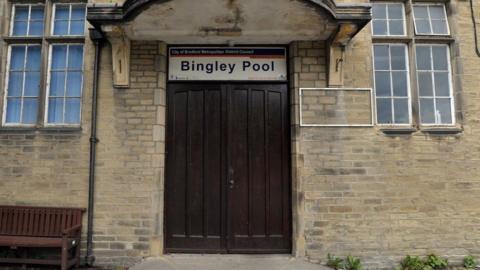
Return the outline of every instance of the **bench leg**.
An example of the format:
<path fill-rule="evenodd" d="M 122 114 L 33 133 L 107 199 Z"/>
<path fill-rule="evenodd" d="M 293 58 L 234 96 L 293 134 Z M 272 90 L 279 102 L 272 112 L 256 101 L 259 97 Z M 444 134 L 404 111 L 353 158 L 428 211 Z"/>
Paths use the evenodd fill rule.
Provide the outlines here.
<path fill-rule="evenodd" d="M 68 250 L 67 246 L 64 245 L 62 248 L 61 257 L 61 270 L 67 270 L 68 266 Z"/>
<path fill-rule="evenodd" d="M 21 250 L 21 256 L 24 260 L 25 259 L 28 257 L 27 251 L 28 250 L 24 248 L 19 250 Z M 22 270 L 26 270 L 27 269 L 27 265 L 26 264 L 22 264 L 21 268 Z"/>
<path fill-rule="evenodd" d="M 80 265 L 80 257 L 81 247 L 81 243 L 80 245 L 81 240 L 79 238 L 78 243 L 78 245 L 76 247 L 75 254 L 75 258 L 76 262 L 75 266 L 77 269 Z"/>

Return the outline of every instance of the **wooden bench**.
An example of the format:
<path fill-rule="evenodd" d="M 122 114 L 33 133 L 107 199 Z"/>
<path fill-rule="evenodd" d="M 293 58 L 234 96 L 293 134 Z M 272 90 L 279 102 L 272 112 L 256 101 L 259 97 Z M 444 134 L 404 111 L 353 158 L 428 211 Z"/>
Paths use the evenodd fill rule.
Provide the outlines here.
<path fill-rule="evenodd" d="M 60 254 L 59 258 L 41 259 L 28 258 L 24 256 L 21 258 L 0 258 L 0 263 L 10 263 L 42 265 L 56 265 L 60 266 L 62 270 L 66 270 L 74 265 L 78 267 L 80 256 L 80 247 L 82 223 L 82 216 L 86 209 L 78 208 L 63 208 L 41 207 L 11 206 L 4 206 L 0 205 L 0 247 L 8 247 L 12 249 L 20 248 L 58 248 Z"/>

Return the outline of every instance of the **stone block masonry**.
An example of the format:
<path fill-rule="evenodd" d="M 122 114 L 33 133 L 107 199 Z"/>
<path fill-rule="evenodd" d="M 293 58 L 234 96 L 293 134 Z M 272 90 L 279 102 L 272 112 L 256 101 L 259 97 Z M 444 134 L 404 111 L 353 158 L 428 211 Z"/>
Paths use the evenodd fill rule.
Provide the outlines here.
<path fill-rule="evenodd" d="M 159 254 L 162 250 L 163 218 L 163 191 L 165 155 L 165 97 L 166 45 L 158 42 L 133 42 L 131 50 L 131 87 L 127 89 L 111 89 L 111 74 L 102 77 L 100 101 L 102 108 L 99 114 L 99 136 L 100 140 L 98 158 L 99 159 L 97 185 L 98 194 L 96 202 L 95 223 L 95 254 L 100 264 L 116 264 L 120 262 L 126 265 L 130 265 L 142 257 Z M 109 61 L 109 51 L 105 50 L 102 64 Z M 110 71 L 109 66 L 104 66 L 103 70 Z"/>
<path fill-rule="evenodd" d="M 301 107 L 303 124 L 308 125 L 372 125 L 372 118 L 373 104 L 370 90 L 362 90 L 352 89 L 348 90 L 332 89 L 327 90 L 315 89 L 304 89 L 302 92 L 302 102 Z"/>
<path fill-rule="evenodd" d="M 448 257 L 450 262 L 458 264 L 466 254 L 480 255 L 480 226 L 477 221 L 480 214 L 480 184 L 478 166 L 480 162 L 480 143 L 478 139 L 480 108 L 477 79 L 480 71 L 480 59 L 475 54 L 472 24 L 467 2 L 453 2 L 451 24 L 458 29 L 470 29 L 457 32 L 452 59 L 457 84 L 455 88 L 456 98 L 463 101 L 457 107 L 458 114 L 466 116 L 460 123 L 463 133 L 437 135 L 419 131 L 406 135 L 387 135 L 378 128 L 299 128 L 297 94 L 292 92 L 293 150 L 294 227 L 297 239 L 297 255 L 306 257 L 315 262 L 324 261 L 328 253 L 343 256 L 350 254 L 360 256 L 368 269 L 392 269 L 404 255 L 423 255 L 434 253 Z M 368 26 L 346 49 L 344 73 L 346 87 L 372 87 L 371 35 Z M 322 45 L 305 42 L 292 44 L 291 54 L 292 74 L 292 91 L 302 87 L 323 87 L 325 82 L 307 66 L 324 61 L 324 57 L 318 55 L 316 60 L 306 55 L 306 50 Z M 319 97 L 317 106 L 324 106 Z"/>
<path fill-rule="evenodd" d="M 367 269 L 392 269 L 404 255 L 424 255 L 432 253 L 448 257 L 451 262 L 458 263 L 467 254 L 480 255 L 480 139 L 480 95 L 478 90 L 480 59 L 475 54 L 475 45 L 468 1 L 450 1 L 451 24 L 455 39 L 451 46 L 456 107 L 461 134 L 433 134 L 419 130 L 411 134 L 387 135 L 379 128 L 327 128 L 299 126 L 299 87 L 327 88 L 326 42 L 296 41 L 289 44 L 289 70 L 292 134 L 292 175 L 293 251 L 295 256 L 323 263 L 328 253 L 340 256 L 351 254 L 361 258 Z M 104 46 L 101 62 L 98 123 L 98 147 L 94 227 L 94 252 L 99 265 L 129 266 L 148 256 L 163 254 L 163 200 L 165 168 L 166 43 L 154 41 L 133 41 L 131 49 L 131 87 L 127 89 L 113 89 L 111 47 Z M 81 129 L 61 130 L 0 128 L 0 204 L 86 207 L 88 191 L 89 130 L 93 56 L 91 44 L 87 40 L 85 52 L 85 81 Z M 370 29 L 368 25 L 346 48 L 344 61 L 345 87 L 372 88 L 372 46 Z M 339 99 L 326 95 L 307 101 L 314 113 L 309 120 L 327 119 L 338 114 L 331 111 Z M 0 95 L 4 94 L 3 73 L 0 77 Z M 356 3 L 368 1 L 344 0 L 337 2 Z M 1 11 L 4 1 L 0 1 L 0 17 L 4 15 Z M 6 60 L 4 47 L 0 58 Z"/>
<path fill-rule="evenodd" d="M 165 156 L 165 96 L 166 44 L 157 42 L 136 42 L 132 44 L 131 89 L 112 89 L 111 50 L 109 46 L 104 46 L 101 63 L 98 122 L 98 137 L 100 141 L 98 145 L 94 226 L 94 251 L 97 265 L 120 265 L 129 266 L 146 256 L 159 255 L 162 251 L 163 235 L 163 183 Z M 72 130 L 11 130 L 5 129 L 0 131 L 0 204 L 11 204 L 86 207 L 87 203 L 89 148 L 89 132 L 91 89 L 91 54 L 86 59 L 86 80 L 84 92 L 83 106 L 85 110 L 82 116 L 82 129 Z"/>

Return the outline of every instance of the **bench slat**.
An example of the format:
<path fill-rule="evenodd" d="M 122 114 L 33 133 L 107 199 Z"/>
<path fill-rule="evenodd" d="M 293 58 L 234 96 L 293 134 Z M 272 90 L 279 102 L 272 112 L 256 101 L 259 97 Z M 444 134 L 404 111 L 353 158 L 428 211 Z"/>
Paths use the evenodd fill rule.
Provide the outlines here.
<path fill-rule="evenodd" d="M 6 218 L 6 216 L 5 209 L 1 208 L 0 209 L 0 234 L 5 230 Z"/>
<path fill-rule="evenodd" d="M 84 209 L 76 208 L 59 208 L 37 207 L 7 206 L 0 206 L 0 235 L 36 236 L 41 237 L 61 237 L 63 231 L 74 226 L 81 224 Z"/>

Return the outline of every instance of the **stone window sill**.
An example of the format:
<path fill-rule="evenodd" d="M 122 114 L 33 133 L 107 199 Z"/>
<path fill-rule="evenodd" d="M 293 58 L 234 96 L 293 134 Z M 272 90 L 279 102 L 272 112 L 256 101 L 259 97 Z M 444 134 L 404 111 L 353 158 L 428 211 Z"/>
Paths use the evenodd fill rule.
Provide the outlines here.
<path fill-rule="evenodd" d="M 418 131 L 434 135 L 443 135 L 458 134 L 463 132 L 462 128 L 458 126 L 422 126 L 418 128 L 411 126 L 380 126 L 379 129 L 382 132 L 388 135 L 405 135 L 414 133 Z"/>
<path fill-rule="evenodd" d="M 461 127 L 455 126 L 440 126 L 428 127 L 422 126 L 424 127 L 420 127 L 420 131 L 424 133 L 439 135 L 458 134 L 463 132 L 463 130 Z"/>
<path fill-rule="evenodd" d="M 82 131 L 82 128 L 79 126 L 65 126 L 49 127 L 27 126 L 3 126 L 5 127 L 0 127 L 0 133 L 34 133 L 38 132 L 47 133 L 78 133 Z"/>
<path fill-rule="evenodd" d="M 380 126 L 379 129 L 382 132 L 388 135 L 404 135 L 413 133 L 417 131 L 417 129 L 411 126 Z"/>

